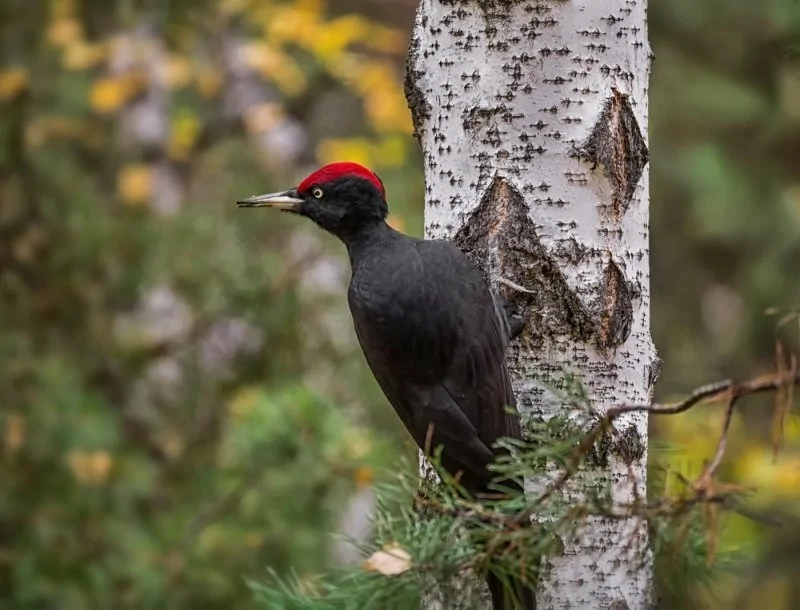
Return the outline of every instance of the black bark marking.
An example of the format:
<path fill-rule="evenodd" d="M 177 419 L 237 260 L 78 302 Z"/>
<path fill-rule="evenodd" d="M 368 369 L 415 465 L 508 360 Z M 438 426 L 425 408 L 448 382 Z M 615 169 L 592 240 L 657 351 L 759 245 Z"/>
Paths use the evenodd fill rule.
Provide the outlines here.
<path fill-rule="evenodd" d="M 490 125 L 494 123 L 493 118 L 498 115 L 503 113 L 508 112 L 507 108 L 503 105 L 497 107 L 491 108 L 476 106 L 464 111 L 462 115 L 462 125 L 465 131 L 472 133 L 477 133 L 483 127 Z"/>
<path fill-rule="evenodd" d="M 556 245 L 552 251 L 552 255 L 562 263 L 574 266 L 601 253 L 600 249 L 587 247 L 587 246 L 578 242 L 573 236 L 571 236 L 557 240 Z M 548 200 L 534 200 L 535 202 L 542 203 L 549 206 Z"/>
<path fill-rule="evenodd" d="M 609 467 L 610 463 L 610 459 L 615 447 L 610 435 L 606 434 L 601 436 L 592 447 L 587 456 L 587 464 L 597 469 L 605 469 Z"/>
<path fill-rule="evenodd" d="M 602 348 L 607 349 L 621 345 L 629 337 L 633 318 L 633 312 L 632 299 L 628 284 L 623 273 L 613 260 L 609 261 L 604 271 L 599 306 L 599 332 L 596 337 L 597 345 Z"/>
<path fill-rule="evenodd" d="M 523 287 L 532 293 L 502 287 L 503 295 L 526 322 L 525 338 L 535 346 L 541 346 L 546 339 L 567 335 L 605 348 L 617 346 L 626 340 L 631 328 L 632 307 L 626 281 L 620 269 L 612 262 L 607 266 L 597 303 L 587 308 L 568 284 L 557 262 L 557 254 L 548 252 L 540 242 L 523 196 L 507 179 L 495 176 L 474 212 L 454 237 L 454 242 L 476 265 L 488 279 L 500 276 Z"/>
<path fill-rule="evenodd" d="M 619 220 L 626 212 L 633 197 L 637 184 L 649 159 L 649 153 L 629 101 L 629 96 L 612 89 L 612 96 L 607 100 L 603 110 L 587 140 L 575 150 L 574 156 L 592 162 L 595 167 L 600 165 L 612 188 L 611 212 L 614 219 Z"/>
<path fill-rule="evenodd" d="M 420 47 L 420 39 L 415 31 L 411 39 L 407 55 L 405 69 L 404 90 L 407 103 L 411 113 L 414 137 L 420 142 L 421 134 L 425 121 L 431 119 L 432 108 L 419 84 L 419 80 L 425 75 L 424 71 L 414 69 L 418 63 L 418 58 Z"/>
<path fill-rule="evenodd" d="M 654 352 L 652 361 L 645 367 L 645 371 L 647 388 L 653 388 L 657 383 L 660 376 L 663 360 Z"/>
<path fill-rule="evenodd" d="M 479 7 L 487 21 L 494 19 L 504 19 L 508 18 L 512 6 L 524 4 L 525 0 L 440 0 L 441 4 L 447 6 L 447 5 L 454 6 L 476 5 Z"/>
<path fill-rule="evenodd" d="M 626 428 L 618 432 L 615 436 L 615 441 L 613 445 L 612 451 L 621 458 L 626 465 L 630 465 L 638 462 L 644 457 L 646 450 L 646 445 L 635 425 L 631 424 Z"/>
<path fill-rule="evenodd" d="M 465 132 L 476 138 L 483 144 L 487 144 L 494 149 L 499 148 L 503 138 L 508 132 L 504 125 L 511 125 L 515 119 L 519 119 L 522 115 L 515 115 L 504 103 L 494 107 L 475 106 L 466 110 L 462 114 L 462 126 Z"/>

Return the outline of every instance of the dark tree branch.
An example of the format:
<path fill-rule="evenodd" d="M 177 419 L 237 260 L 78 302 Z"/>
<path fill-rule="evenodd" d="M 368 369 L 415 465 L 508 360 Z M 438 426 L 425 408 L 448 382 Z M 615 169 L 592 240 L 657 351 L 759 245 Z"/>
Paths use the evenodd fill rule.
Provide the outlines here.
<path fill-rule="evenodd" d="M 730 380 L 713 383 L 698 388 L 683 400 L 675 404 L 621 405 L 610 408 L 602 419 L 585 435 L 560 476 L 533 502 L 533 507 L 539 506 L 566 484 L 578 470 L 585 457 L 602 435 L 608 432 L 617 418 L 624 414 L 634 412 L 645 412 L 655 415 L 672 415 L 685 412 L 703 402 L 728 401 L 723 429 L 713 460 L 705 468 L 693 485 L 700 501 L 722 502 L 729 494 L 716 495 L 715 490 L 719 490 L 719 486 L 713 483 L 713 475 L 723 459 L 727 446 L 727 437 L 734 409 L 739 398 L 770 391 L 779 391 L 800 383 L 800 376 L 794 363 L 790 370 L 779 368 L 777 373 L 761 376 L 738 384 Z M 524 510 L 514 518 L 515 522 L 522 523 L 530 519 L 533 510 Z M 726 491 L 731 492 L 731 486 L 726 486 Z"/>

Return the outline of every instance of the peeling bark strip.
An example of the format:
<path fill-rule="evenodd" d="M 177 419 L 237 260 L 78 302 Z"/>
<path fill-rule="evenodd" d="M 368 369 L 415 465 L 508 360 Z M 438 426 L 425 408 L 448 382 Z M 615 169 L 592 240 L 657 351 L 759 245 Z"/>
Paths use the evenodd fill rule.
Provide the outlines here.
<path fill-rule="evenodd" d="M 527 322 L 524 330 L 511 346 L 510 363 L 522 417 L 549 417 L 565 408 L 557 391 L 570 384 L 565 369 L 581 380 L 594 408 L 604 410 L 618 404 L 649 403 L 659 364 L 649 334 L 649 303 L 647 97 L 650 56 L 646 27 L 646 0 L 421 0 L 409 51 L 405 86 L 416 132 L 423 149 L 426 174 L 426 235 L 453 239 L 475 261 Z M 568 541 L 563 556 L 551 559 L 544 589 L 539 593 L 539 609 L 651 608 L 653 595 L 649 570 L 619 569 L 632 564 L 623 541 L 636 537 L 635 552 L 646 548 L 647 532 L 635 523 L 595 521 L 577 541 Z M 615 423 L 626 442 L 608 453 L 608 467 L 596 476 L 609 477 L 617 502 L 629 502 L 644 494 L 647 428 L 646 416 L 633 413 Z"/>

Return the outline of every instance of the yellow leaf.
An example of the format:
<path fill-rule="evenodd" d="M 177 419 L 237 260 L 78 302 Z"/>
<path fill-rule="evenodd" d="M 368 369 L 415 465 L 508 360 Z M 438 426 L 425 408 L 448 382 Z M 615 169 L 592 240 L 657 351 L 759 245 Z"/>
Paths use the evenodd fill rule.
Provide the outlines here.
<path fill-rule="evenodd" d="M 297 2 L 274 11 L 270 19 L 265 21 L 265 27 L 268 39 L 271 45 L 276 48 L 280 47 L 286 43 L 299 44 L 307 47 L 313 44 L 314 39 L 320 34 L 322 12 L 320 3 Z"/>
<path fill-rule="evenodd" d="M 244 45 L 241 49 L 241 57 L 245 65 L 253 69 L 260 69 L 264 64 L 269 62 L 274 56 L 274 51 L 267 43 L 261 42 L 251 42 Z"/>
<path fill-rule="evenodd" d="M 218 93 L 222 85 L 222 77 L 218 71 L 210 67 L 205 67 L 197 71 L 195 78 L 197 88 L 200 94 L 206 98 L 212 98 Z"/>
<path fill-rule="evenodd" d="M 354 85 L 363 93 L 375 90 L 386 90 L 391 88 L 393 83 L 397 81 L 394 69 L 388 62 L 382 61 L 366 61 L 361 63 L 360 68 L 356 74 L 349 75 L 352 80 Z"/>
<path fill-rule="evenodd" d="M 94 67 L 103 61 L 106 55 L 106 51 L 103 45 L 95 44 L 89 44 L 82 40 L 77 40 L 65 46 L 64 53 L 62 60 L 65 67 L 72 70 L 83 70 Z"/>
<path fill-rule="evenodd" d="M 276 103 L 272 102 L 268 102 L 248 108 L 245 112 L 243 119 L 246 130 L 250 133 L 259 133 L 271 129 L 283 120 L 284 116 L 283 109 Z"/>
<path fill-rule="evenodd" d="M 126 78 L 120 78 L 109 77 L 99 79 L 92 85 L 92 89 L 89 94 L 89 102 L 94 110 L 106 114 L 114 111 L 118 109 L 127 102 L 131 92 Z"/>
<path fill-rule="evenodd" d="M 272 81 L 282 90 L 290 95 L 295 95 L 301 92 L 306 86 L 306 78 L 302 71 L 297 65 L 292 58 L 264 42 L 251 42 L 242 49 L 243 62 L 251 68 L 259 72 L 264 78 Z"/>
<path fill-rule="evenodd" d="M 83 38 L 83 26 L 81 22 L 76 19 L 67 16 L 66 18 L 58 19 L 51 24 L 47 29 L 46 38 L 49 43 L 54 46 L 63 46 L 79 40 Z"/>
<path fill-rule="evenodd" d="M 344 160 L 352 161 L 368 167 L 372 165 L 372 156 L 370 143 L 365 138 L 345 138 L 343 139 L 326 139 L 321 141 L 317 147 L 316 152 L 318 160 L 323 164 L 331 163 Z"/>
<path fill-rule="evenodd" d="M 382 139 L 375 151 L 375 157 L 378 165 L 393 167 L 398 167 L 404 165 L 407 155 L 408 147 L 406 138 L 399 136 L 391 136 Z"/>
<path fill-rule="evenodd" d="M 361 57 L 354 53 L 350 52 L 345 52 L 336 57 L 334 61 L 325 61 L 325 58 L 321 58 L 326 67 L 330 72 L 332 76 L 336 77 L 360 92 L 358 88 L 359 78 L 362 69 L 365 62 Z"/>
<path fill-rule="evenodd" d="M 374 477 L 374 473 L 373 469 L 367 466 L 359 466 L 355 471 L 353 479 L 355 483 L 358 488 L 362 488 L 367 486 L 373 481 Z"/>
<path fill-rule="evenodd" d="M 325 0 L 298 0 L 295 4 L 298 10 L 307 12 L 312 14 L 321 15 L 325 4 Z"/>
<path fill-rule="evenodd" d="M 737 479 L 746 485 L 754 485 L 759 491 L 755 499 L 764 501 L 782 497 L 788 498 L 794 496 L 800 487 L 800 457 L 793 454 L 783 454 L 775 461 L 769 448 L 752 445 L 742 452 L 736 461 L 736 467 Z"/>
<path fill-rule="evenodd" d="M 364 571 L 375 571 L 388 576 L 400 574 L 410 569 L 412 565 L 411 557 L 408 552 L 403 549 L 396 543 L 389 543 L 380 550 L 375 552 L 364 562 L 363 567 Z"/>
<path fill-rule="evenodd" d="M 247 8 L 247 0 L 221 0 L 219 8 L 222 13 L 226 15 L 237 15 L 245 12 Z"/>
<path fill-rule="evenodd" d="M 405 98 L 394 68 L 388 61 L 378 60 L 364 60 L 353 54 L 344 54 L 331 64 L 326 64 L 331 73 L 358 92 L 363 99 L 366 113 L 374 129 L 380 133 L 412 133 L 412 126 Z"/>
<path fill-rule="evenodd" d="M 371 48 L 383 53 L 394 54 L 398 54 L 405 53 L 407 48 L 407 40 L 406 35 L 403 31 L 377 25 L 373 24 L 370 28 L 370 34 L 363 39 L 363 43 Z"/>
<path fill-rule="evenodd" d="M 119 197 L 126 203 L 132 205 L 139 205 L 147 202 L 151 196 L 153 185 L 153 172 L 150 166 L 142 164 L 134 164 L 122 168 L 117 178 L 117 189 Z"/>
<path fill-rule="evenodd" d="M 369 23 L 362 17 L 358 15 L 346 15 L 325 24 L 311 42 L 313 52 L 322 57 L 327 57 L 339 53 L 363 38 L 371 37 Z"/>
<path fill-rule="evenodd" d="M 72 450 L 67 456 L 67 462 L 68 466 L 76 480 L 83 485 L 94 486 L 104 483 L 107 479 L 113 465 L 113 458 L 108 452 L 104 451 L 87 452 L 80 450 Z"/>
<path fill-rule="evenodd" d="M 173 88 L 180 88 L 188 85 L 192 77 L 192 67 L 187 58 L 176 54 L 171 54 L 167 59 L 164 66 L 165 74 L 165 79 L 168 87 Z"/>
<path fill-rule="evenodd" d="M 15 98 L 28 88 L 28 75 L 25 69 L 21 68 L 13 68 L 8 70 L 0 72 L 0 100 L 9 100 Z"/>
<path fill-rule="evenodd" d="M 190 111 L 182 111 L 172 124 L 171 127 L 170 139 L 168 145 L 168 154 L 173 158 L 181 160 L 186 159 L 196 143 L 201 131 L 201 123 L 197 116 Z"/>
<path fill-rule="evenodd" d="M 380 133 L 397 132 L 412 133 L 412 126 L 410 114 L 404 98 L 399 90 L 383 87 L 369 92 L 366 96 L 364 102 L 366 113 L 374 129 Z"/>
<path fill-rule="evenodd" d="M 776 466 L 774 491 L 778 492 L 788 498 L 796 497 L 798 490 L 800 490 L 800 464 L 796 458 L 793 460 L 780 460 Z"/>
<path fill-rule="evenodd" d="M 26 434 L 25 431 L 25 419 L 21 414 L 15 413 L 9 413 L 7 418 L 4 442 L 7 452 L 11 454 L 15 453 L 21 448 L 24 443 Z"/>

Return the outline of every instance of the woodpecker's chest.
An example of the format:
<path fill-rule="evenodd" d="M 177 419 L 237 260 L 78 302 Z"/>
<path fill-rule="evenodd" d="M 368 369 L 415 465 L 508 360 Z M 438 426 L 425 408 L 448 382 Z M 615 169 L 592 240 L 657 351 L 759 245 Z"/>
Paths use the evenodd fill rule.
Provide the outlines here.
<path fill-rule="evenodd" d="M 395 257 L 389 256 L 380 256 L 354 267 L 348 293 L 348 300 L 353 317 L 358 317 L 360 321 L 377 329 L 393 330 L 418 314 L 425 305 L 427 288 L 425 269 L 421 260 L 416 257 L 399 255 Z"/>
<path fill-rule="evenodd" d="M 367 359 L 374 371 L 389 368 L 393 371 L 417 380 L 425 380 L 442 374 L 448 362 L 457 334 L 443 298 L 445 294 L 437 285 L 434 269 L 415 252 L 400 251 L 366 261 L 354 266 L 348 297 L 349 304 L 358 338 Z"/>

